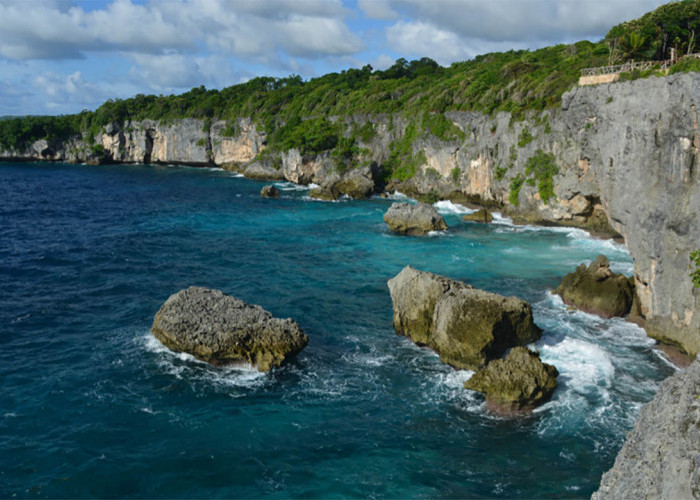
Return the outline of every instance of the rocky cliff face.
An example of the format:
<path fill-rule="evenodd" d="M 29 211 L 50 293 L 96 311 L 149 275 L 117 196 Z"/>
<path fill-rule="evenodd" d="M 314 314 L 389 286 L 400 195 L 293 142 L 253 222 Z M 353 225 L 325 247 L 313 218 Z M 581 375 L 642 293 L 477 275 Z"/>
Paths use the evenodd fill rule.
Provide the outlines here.
<path fill-rule="evenodd" d="M 660 386 L 654 400 L 643 408 L 634 429 L 628 434 L 625 444 L 616 459 L 614 466 L 603 476 L 599 490 L 591 496 L 593 500 L 614 499 L 700 499 L 700 361 L 696 361 L 687 368 L 664 381 Z"/>
<path fill-rule="evenodd" d="M 519 121 L 505 112 L 492 116 L 466 112 L 448 112 L 445 116 L 464 133 L 464 139 L 441 140 L 424 131 L 412 144 L 413 152 L 422 160 L 415 177 L 392 185 L 414 195 L 434 192 L 443 197 L 494 205 L 520 222 L 539 222 L 578 226 L 608 234 L 621 233 L 635 261 L 635 283 L 650 336 L 678 346 L 693 355 L 700 351 L 700 295 L 688 278 L 689 252 L 700 246 L 700 178 L 697 165 L 700 134 L 696 108 L 700 99 L 700 73 L 576 88 L 564 95 L 562 109 L 546 111 Z M 203 165 L 216 165 L 241 171 L 250 177 L 326 185 L 338 174 L 329 155 L 303 156 L 294 149 L 278 155 L 259 155 L 266 146 L 266 135 L 254 121 L 243 118 L 233 123 L 185 119 L 170 123 L 146 121 L 106 126 L 94 146 L 78 138 L 58 145 L 39 141 L 25 151 L 0 152 L 0 158 L 87 162 L 105 161 Z M 406 118 L 398 116 L 355 116 L 342 119 L 350 131 L 351 125 L 371 121 L 377 134 L 359 145 L 367 150 L 361 161 L 380 165 L 388 160 L 393 144 L 401 139 L 409 125 Z"/>

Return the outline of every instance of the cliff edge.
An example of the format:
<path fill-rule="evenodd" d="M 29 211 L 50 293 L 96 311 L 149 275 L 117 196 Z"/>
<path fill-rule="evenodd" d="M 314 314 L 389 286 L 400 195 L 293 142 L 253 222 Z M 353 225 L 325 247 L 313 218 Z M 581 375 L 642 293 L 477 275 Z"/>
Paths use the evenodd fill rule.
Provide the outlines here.
<path fill-rule="evenodd" d="M 603 476 L 599 490 L 593 494 L 592 500 L 617 499 L 683 499 L 700 498 L 700 361 L 696 361 L 687 368 L 662 382 L 654 399 L 643 408 L 634 429 L 628 434 L 626 441 L 616 459 L 613 467 Z"/>

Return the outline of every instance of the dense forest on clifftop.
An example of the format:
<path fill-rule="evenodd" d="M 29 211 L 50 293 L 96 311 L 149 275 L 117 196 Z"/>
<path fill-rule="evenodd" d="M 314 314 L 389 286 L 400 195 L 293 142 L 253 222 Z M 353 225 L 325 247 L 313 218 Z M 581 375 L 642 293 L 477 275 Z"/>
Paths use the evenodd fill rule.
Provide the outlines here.
<path fill-rule="evenodd" d="M 304 154 L 332 150 L 337 157 L 352 156 L 356 147 L 355 136 L 371 136 L 373 129 L 347 131 L 326 117 L 356 114 L 402 114 L 416 123 L 406 131 L 409 140 L 421 133 L 429 133 L 442 140 L 458 138 L 461 131 L 442 115 L 445 111 L 510 112 L 515 119 L 523 118 L 527 112 L 559 106 L 562 94 L 576 83 L 582 68 L 599 66 L 632 60 L 655 60 L 668 58 L 672 48 L 680 54 L 694 51 L 700 16 L 700 0 L 685 0 L 662 6 L 638 19 L 615 26 L 602 41 L 595 42 L 583 41 L 568 45 L 558 45 L 531 51 L 525 50 L 485 54 L 468 61 L 455 63 L 446 68 L 427 58 L 411 61 L 400 59 L 387 70 L 375 70 L 368 65 L 360 69 L 350 69 L 305 81 L 298 75 L 281 78 L 261 77 L 220 90 L 197 87 L 181 95 L 160 96 L 140 94 L 131 98 L 109 100 L 95 110 L 62 116 L 8 118 L 0 120 L 0 148 L 19 151 L 38 139 L 57 141 L 81 134 L 90 145 L 103 127 L 109 123 L 123 124 L 129 121 L 150 119 L 165 122 L 187 117 L 203 119 L 205 129 L 215 120 L 229 120 L 225 133 L 236 135 L 235 118 L 250 117 L 266 130 L 270 150 L 298 149 Z M 700 70 L 700 61 L 681 62 L 673 71 Z M 649 72 L 626 77 L 648 76 Z M 400 157 L 401 144 L 395 148 Z"/>

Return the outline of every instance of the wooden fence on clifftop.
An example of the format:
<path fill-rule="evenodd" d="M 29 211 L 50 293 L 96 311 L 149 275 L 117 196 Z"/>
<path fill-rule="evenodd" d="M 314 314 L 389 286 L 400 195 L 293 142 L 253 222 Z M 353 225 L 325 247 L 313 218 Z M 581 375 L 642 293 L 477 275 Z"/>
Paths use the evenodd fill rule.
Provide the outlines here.
<path fill-rule="evenodd" d="M 631 61 L 618 65 L 614 65 L 590 68 L 585 68 L 581 70 L 581 76 L 579 80 L 579 85 L 589 85 L 603 83 L 611 83 L 618 80 L 621 73 L 631 72 L 636 70 L 641 71 L 653 69 L 657 69 L 660 71 L 667 71 L 674 64 L 688 58 L 696 59 L 700 59 L 700 53 L 696 53 L 677 58 L 660 61 Z"/>

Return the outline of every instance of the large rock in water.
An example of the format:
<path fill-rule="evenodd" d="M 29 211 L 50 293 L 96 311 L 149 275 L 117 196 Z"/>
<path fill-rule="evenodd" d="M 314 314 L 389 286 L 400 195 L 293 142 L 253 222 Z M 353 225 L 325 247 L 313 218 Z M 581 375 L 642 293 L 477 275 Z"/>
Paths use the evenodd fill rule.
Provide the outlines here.
<path fill-rule="evenodd" d="M 432 231 L 447 230 L 447 225 L 442 217 L 432 205 L 422 203 L 416 204 L 412 204 L 405 202 L 398 202 L 392 204 L 385 214 L 383 218 L 392 232 L 407 235 L 424 235 Z"/>
<path fill-rule="evenodd" d="M 261 190 L 261 197 L 266 198 L 278 198 L 280 197 L 280 193 L 276 186 L 275 186 L 271 184 L 264 186 Z"/>
<path fill-rule="evenodd" d="M 633 430 L 629 434 L 611 469 L 603 475 L 599 490 L 591 496 L 593 500 L 614 499 L 700 499 L 700 361 L 695 361 L 686 369 L 675 374 L 661 383 L 654 399 L 643 408 Z"/>
<path fill-rule="evenodd" d="M 419 345 L 428 346 L 438 353 L 442 361 L 457 368 L 477 369 L 483 366 L 490 360 L 498 358 L 510 347 L 531 343 L 540 337 L 542 331 L 534 324 L 530 305 L 514 297 L 506 297 L 473 288 L 463 283 L 406 266 L 399 274 L 388 282 L 393 305 L 393 320 L 395 331 L 410 338 Z"/>
<path fill-rule="evenodd" d="M 297 354 L 308 344 L 308 338 L 293 319 L 278 319 L 259 306 L 248 304 L 241 300 L 224 294 L 220 291 L 199 287 L 190 287 L 169 297 L 157 313 L 151 331 L 165 346 L 172 350 L 191 354 L 198 359 L 217 365 L 237 363 L 249 363 L 261 371 L 267 371 L 282 364 L 285 360 Z"/>
<path fill-rule="evenodd" d="M 487 399 L 487 405 L 499 412 L 521 411 L 531 409 L 549 399 L 557 386 L 558 370 L 552 365 L 546 364 L 541 361 L 538 353 L 533 352 L 524 347 L 514 347 L 504 359 L 495 360 L 489 363 L 486 367 L 479 370 L 468 380 L 464 384 L 465 388 L 484 393 Z"/>
<path fill-rule="evenodd" d="M 623 316 L 629 313 L 634 299 L 634 287 L 630 279 L 621 274 L 611 273 L 609 261 L 603 254 L 587 267 L 582 263 L 575 272 L 567 275 L 563 278 L 562 282 L 555 292 L 561 296 L 564 302 L 586 312 L 595 314 L 608 318 L 615 316 Z"/>

